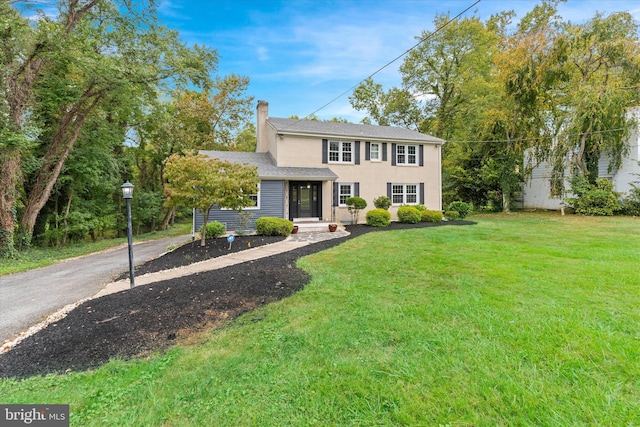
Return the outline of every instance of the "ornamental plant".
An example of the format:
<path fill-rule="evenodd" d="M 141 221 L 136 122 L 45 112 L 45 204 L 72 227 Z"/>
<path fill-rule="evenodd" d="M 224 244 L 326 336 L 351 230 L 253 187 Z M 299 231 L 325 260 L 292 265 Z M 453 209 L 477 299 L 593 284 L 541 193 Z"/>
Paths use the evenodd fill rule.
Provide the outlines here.
<path fill-rule="evenodd" d="M 458 211 L 451 210 L 447 210 L 446 212 L 445 210 L 444 217 L 449 221 L 456 221 L 460 219 L 460 215 Z"/>
<path fill-rule="evenodd" d="M 388 210 L 392 203 L 392 201 L 389 197 L 385 196 L 379 196 L 373 200 L 373 205 L 374 203 L 375 208 L 380 209 Z"/>
<path fill-rule="evenodd" d="M 370 226 L 379 227 L 385 227 L 390 224 L 391 214 L 385 209 L 379 208 L 371 210 L 366 213 L 366 224 Z"/>
<path fill-rule="evenodd" d="M 215 238 L 224 235 L 226 231 L 226 226 L 220 222 L 216 221 L 213 221 L 206 224 L 206 234 L 205 238 Z M 205 229 L 205 225 L 200 229 L 200 233 L 203 233 L 203 229 Z"/>
<path fill-rule="evenodd" d="M 437 223 L 442 222 L 443 216 L 443 215 L 441 211 L 433 210 L 425 210 L 421 212 L 421 221 L 424 222 L 428 222 Z"/>
<path fill-rule="evenodd" d="M 566 200 L 570 207 L 574 209 L 575 213 L 580 215 L 599 216 L 611 216 L 622 208 L 616 193 L 613 190 L 613 184 L 608 180 L 604 178 L 597 178 L 594 184 L 589 183 L 585 177 L 576 174 L 571 181 L 572 193 L 577 197 L 571 198 L 567 198 Z"/>
<path fill-rule="evenodd" d="M 290 235 L 293 229 L 293 222 L 283 218 L 271 217 L 261 217 L 256 220 L 256 233 L 260 235 L 274 236 L 278 236 L 278 235 L 286 237 Z"/>
<path fill-rule="evenodd" d="M 416 208 L 412 206 L 402 206 L 398 209 L 397 214 L 399 222 L 404 223 L 416 224 L 421 221 L 422 216 L 420 211 Z"/>
<path fill-rule="evenodd" d="M 358 224 L 359 212 L 367 206 L 367 202 L 362 198 L 357 196 L 353 196 L 346 199 L 346 204 L 351 215 L 352 219 L 352 224 Z"/>
<path fill-rule="evenodd" d="M 472 204 L 460 201 L 454 201 L 449 204 L 447 208 L 448 211 L 457 211 L 459 215 L 459 219 L 463 219 L 467 217 L 471 213 L 473 209 L 473 205 Z"/>

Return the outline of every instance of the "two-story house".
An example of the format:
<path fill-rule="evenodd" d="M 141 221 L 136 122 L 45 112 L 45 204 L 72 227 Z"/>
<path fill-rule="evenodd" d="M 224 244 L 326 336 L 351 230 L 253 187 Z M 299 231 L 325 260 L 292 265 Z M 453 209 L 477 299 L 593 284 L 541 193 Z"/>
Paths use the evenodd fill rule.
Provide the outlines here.
<path fill-rule="evenodd" d="M 349 223 L 351 217 L 346 205 L 347 197 L 356 196 L 364 198 L 369 206 L 361 212 L 360 222 L 364 222 L 366 211 L 374 208 L 373 201 L 376 197 L 385 195 L 392 199 L 393 204 L 390 210 L 393 220 L 399 205 L 424 204 L 428 209 L 441 210 L 441 150 L 444 140 L 403 128 L 346 123 L 274 118 L 268 117 L 268 103 L 259 100 L 257 110 L 257 152 L 200 151 L 210 157 L 257 166 L 260 179 L 259 192 L 254 196 L 256 205 L 243 210 L 254 213 L 253 220 L 263 216 L 271 216 L 287 218 L 293 221 L 326 221 Z M 210 220 L 224 222 L 231 231 L 237 229 L 237 212 L 223 209 L 212 209 Z M 195 215 L 194 229 L 198 230 L 202 223 L 201 215 Z"/>

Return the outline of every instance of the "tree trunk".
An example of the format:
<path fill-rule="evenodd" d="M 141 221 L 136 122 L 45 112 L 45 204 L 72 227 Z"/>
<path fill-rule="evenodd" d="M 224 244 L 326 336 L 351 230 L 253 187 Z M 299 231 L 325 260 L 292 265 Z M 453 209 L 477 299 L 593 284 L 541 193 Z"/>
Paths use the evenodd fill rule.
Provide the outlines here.
<path fill-rule="evenodd" d="M 584 156 L 585 151 L 586 147 L 586 140 L 590 132 L 583 132 L 580 137 L 580 145 L 578 151 L 574 156 L 574 158 L 576 165 L 585 177 L 589 178 L 588 168 L 585 161 Z"/>
<path fill-rule="evenodd" d="M 63 220 L 64 231 L 63 235 L 62 246 L 65 246 L 67 241 L 68 235 L 68 217 L 70 212 L 70 208 L 73 197 L 73 192 L 71 192 L 66 208 L 65 213 Z"/>
<path fill-rule="evenodd" d="M 510 213 L 510 202 L 511 198 L 510 196 L 510 192 L 507 188 L 507 190 L 503 189 L 502 192 L 502 204 L 503 204 L 502 208 L 502 212 L 505 213 Z"/>
<path fill-rule="evenodd" d="M 163 219 L 162 224 L 162 229 L 164 230 L 168 229 L 170 223 L 175 214 L 175 207 L 171 207 L 166 213 Z"/>
<path fill-rule="evenodd" d="M 201 239 L 200 246 L 203 247 L 206 245 L 206 224 L 207 226 L 210 211 L 210 207 L 204 212 L 203 218 L 204 222 L 203 223 L 201 235 Z"/>
<path fill-rule="evenodd" d="M 81 128 L 89 113 L 95 106 L 100 98 L 96 96 L 84 110 L 80 109 L 82 100 L 66 113 L 44 157 L 44 161 L 37 174 L 37 178 L 30 192 L 20 224 L 26 239 L 31 239 L 37 216 L 46 203 L 58 178 L 71 149 L 78 138 Z"/>
<path fill-rule="evenodd" d="M 21 177 L 20 159 L 21 159 L 19 148 L 10 148 L 5 150 L 0 156 L 0 258 L 6 258 L 15 256 L 15 238 L 14 233 L 16 222 L 15 212 L 16 206 L 16 198 L 18 183 Z"/>

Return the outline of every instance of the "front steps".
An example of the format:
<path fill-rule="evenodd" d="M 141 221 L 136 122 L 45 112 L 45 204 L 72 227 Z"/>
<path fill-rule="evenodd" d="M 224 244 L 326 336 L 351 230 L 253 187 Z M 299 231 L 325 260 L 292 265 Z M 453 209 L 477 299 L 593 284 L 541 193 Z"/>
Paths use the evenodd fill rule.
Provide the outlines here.
<path fill-rule="evenodd" d="M 298 226 L 298 233 L 321 232 L 329 232 L 329 225 L 338 223 L 329 221 L 309 220 L 300 220 L 294 219 L 294 226 Z M 338 225 L 338 229 L 343 229 L 342 225 Z"/>

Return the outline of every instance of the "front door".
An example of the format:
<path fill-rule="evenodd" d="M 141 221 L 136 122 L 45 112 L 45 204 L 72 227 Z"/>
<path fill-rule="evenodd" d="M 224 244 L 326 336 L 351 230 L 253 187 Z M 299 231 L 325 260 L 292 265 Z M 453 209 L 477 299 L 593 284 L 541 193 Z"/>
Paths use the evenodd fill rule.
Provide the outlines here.
<path fill-rule="evenodd" d="M 292 181 L 289 186 L 290 190 L 289 198 L 290 202 L 290 219 L 299 218 L 317 218 L 320 216 L 321 208 L 321 182 L 300 182 Z"/>

